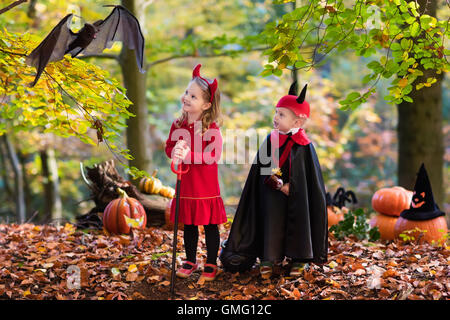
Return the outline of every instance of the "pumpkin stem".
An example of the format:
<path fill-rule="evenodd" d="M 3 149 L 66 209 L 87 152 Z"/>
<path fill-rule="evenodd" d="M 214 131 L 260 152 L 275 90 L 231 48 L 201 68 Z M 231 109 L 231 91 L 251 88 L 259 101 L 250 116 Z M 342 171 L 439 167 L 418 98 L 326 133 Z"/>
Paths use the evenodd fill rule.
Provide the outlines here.
<path fill-rule="evenodd" d="M 152 174 L 152 177 L 156 177 L 158 170 L 159 169 L 155 169 Z"/>
<path fill-rule="evenodd" d="M 121 188 L 117 188 L 117 192 L 120 196 L 120 197 L 124 198 L 128 197 L 127 193 L 122 189 Z"/>

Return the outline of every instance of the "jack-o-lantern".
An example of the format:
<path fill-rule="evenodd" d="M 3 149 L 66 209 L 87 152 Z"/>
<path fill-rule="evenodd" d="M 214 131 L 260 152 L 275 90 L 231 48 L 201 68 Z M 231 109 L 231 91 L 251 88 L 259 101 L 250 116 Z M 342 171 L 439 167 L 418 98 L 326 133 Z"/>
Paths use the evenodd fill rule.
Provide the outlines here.
<path fill-rule="evenodd" d="M 439 241 L 443 239 L 448 230 L 447 224 L 444 215 L 446 214 L 441 211 L 435 202 L 434 199 L 431 186 L 424 164 L 422 164 L 419 170 L 414 188 L 413 194 L 409 208 L 401 212 L 400 216 L 395 225 L 395 235 L 397 238 L 401 234 L 409 231 L 416 241 L 423 242 L 423 241 L 428 242 Z M 413 231 L 417 229 L 425 231 L 423 233 L 420 231 Z"/>
<path fill-rule="evenodd" d="M 113 234 L 128 234 L 131 232 L 131 228 L 142 229 L 146 227 L 147 218 L 145 210 L 141 203 L 137 200 L 128 196 L 124 190 L 118 188 L 117 192 L 120 194 L 120 197 L 111 201 L 107 206 L 104 211 L 102 220 L 104 228 L 109 232 Z"/>
<path fill-rule="evenodd" d="M 425 200 L 426 194 L 425 192 L 422 192 L 418 194 L 414 191 L 411 203 L 411 207 L 415 208 L 419 208 L 423 206 L 426 202 Z"/>
<path fill-rule="evenodd" d="M 400 238 L 400 234 L 408 232 L 407 236 L 413 237 L 416 242 L 420 243 L 424 242 L 442 244 L 440 241 L 443 241 L 448 231 L 447 223 L 444 216 L 440 216 L 433 219 L 425 220 L 422 221 L 418 220 L 409 220 L 402 217 L 399 217 L 394 227 L 394 234 L 396 238 Z"/>

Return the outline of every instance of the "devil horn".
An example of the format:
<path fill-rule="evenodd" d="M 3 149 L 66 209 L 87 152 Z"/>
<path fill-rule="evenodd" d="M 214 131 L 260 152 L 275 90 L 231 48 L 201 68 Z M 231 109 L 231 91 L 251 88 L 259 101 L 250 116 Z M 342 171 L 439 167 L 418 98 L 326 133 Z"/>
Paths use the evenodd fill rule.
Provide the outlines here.
<path fill-rule="evenodd" d="M 300 94 L 296 100 L 297 102 L 301 104 L 302 103 L 305 101 L 306 92 L 307 88 L 307 84 L 306 83 L 302 90 Z"/>
<path fill-rule="evenodd" d="M 289 91 L 289 93 L 287 94 L 297 96 L 298 87 L 297 82 L 298 81 L 294 81 L 291 85 Z"/>
<path fill-rule="evenodd" d="M 193 78 L 201 76 L 200 75 L 200 69 L 202 65 L 200 64 L 196 65 L 196 66 L 193 71 L 193 75 L 192 76 Z"/>

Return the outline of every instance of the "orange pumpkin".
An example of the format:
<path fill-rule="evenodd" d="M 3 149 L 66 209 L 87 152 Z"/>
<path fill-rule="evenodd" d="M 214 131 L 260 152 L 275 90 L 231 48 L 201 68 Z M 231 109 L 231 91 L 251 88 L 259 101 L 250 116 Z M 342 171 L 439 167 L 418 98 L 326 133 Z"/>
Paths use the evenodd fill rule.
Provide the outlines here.
<path fill-rule="evenodd" d="M 405 231 L 414 230 L 416 227 L 421 230 L 427 230 L 423 233 L 419 231 L 408 233 L 409 236 L 413 236 L 416 242 L 418 239 L 418 243 L 428 242 L 429 243 L 435 242 L 439 242 L 448 231 L 447 223 L 445 217 L 446 216 L 440 216 L 433 219 L 419 221 L 417 220 L 408 220 L 402 217 L 399 217 L 395 225 L 394 229 L 395 237 L 400 239 L 399 235 Z"/>
<path fill-rule="evenodd" d="M 332 226 L 333 225 L 337 224 L 344 219 L 344 211 L 348 211 L 348 209 L 344 207 L 341 209 L 335 206 L 327 206 L 328 222 L 328 228 Z"/>
<path fill-rule="evenodd" d="M 140 229 L 145 228 L 147 220 L 145 210 L 138 200 L 128 196 L 124 190 L 118 188 L 117 192 L 120 194 L 120 197 L 111 201 L 104 210 L 103 217 L 103 227 L 109 232 L 113 234 L 128 234 L 131 232 L 131 228 Z"/>
<path fill-rule="evenodd" d="M 170 199 L 174 198 L 175 194 L 175 190 L 172 188 L 168 186 L 162 186 L 160 191 L 159 192 L 160 195 Z"/>
<path fill-rule="evenodd" d="M 410 206 L 412 196 L 412 192 L 401 187 L 397 186 L 390 188 L 383 188 L 375 192 L 372 198 L 372 205 L 373 209 L 379 213 L 398 217 L 402 211 L 409 208 Z"/>
<path fill-rule="evenodd" d="M 377 214 L 371 219 L 369 223 L 371 227 L 378 227 L 380 234 L 380 238 L 386 240 L 394 240 L 395 238 L 394 228 L 396 223 L 398 219 L 397 217 L 381 214 Z"/>
<path fill-rule="evenodd" d="M 156 175 L 158 171 L 159 170 L 155 169 L 151 177 L 147 178 L 147 177 L 142 178 L 139 185 L 139 188 L 141 192 L 149 194 L 158 194 L 160 191 L 162 187 L 162 183 L 157 177 L 156 179 Z"/>
<path fill-rule="evenodd" d="M 173 200 L 172 198 L 168 203 L 165 212 L 165 227 L 168 229 L 173 230 L 174 225 L 170 219 L 171 206 L 173 201 Z M 184 224 L 182 223 L 178 223 L 178 230 L 184 230 Z M 175 202 L 172 204 L 175 205 Z"/>

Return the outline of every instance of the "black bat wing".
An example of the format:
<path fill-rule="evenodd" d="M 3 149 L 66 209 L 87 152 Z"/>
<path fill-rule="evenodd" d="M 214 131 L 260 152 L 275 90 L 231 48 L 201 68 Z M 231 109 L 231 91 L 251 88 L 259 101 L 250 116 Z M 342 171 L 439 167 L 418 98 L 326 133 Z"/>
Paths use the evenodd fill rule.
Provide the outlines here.
<path fill-rule="evenodd" d="M 120 41 L 130 49 L 135 50 L 137 64 L 141 73 L 143 73 L 144 38 L 137 18 L 123 6 L 116 5 L 108 17 L 104 19 L 101 23 L 95 25 L 99 30 L 95 38 L 82 52 L 82 54 L 99 54 L 106 48 L 111 48 L 115 41 Z"/>
<path fill-rule="evenodd" d="M 69 14 L 60 21 L 47 36 L 26 58 L 26 63 L 31 66 L 35 67 L 37 71 L 36 77 L 31 86 L 35 85 L 39 79 L 47 64 L 50 62 L 58 61 L 63 59 L 65 52 L 69 44 L 77 37 L 69 28 L 73 15 Z"/>

